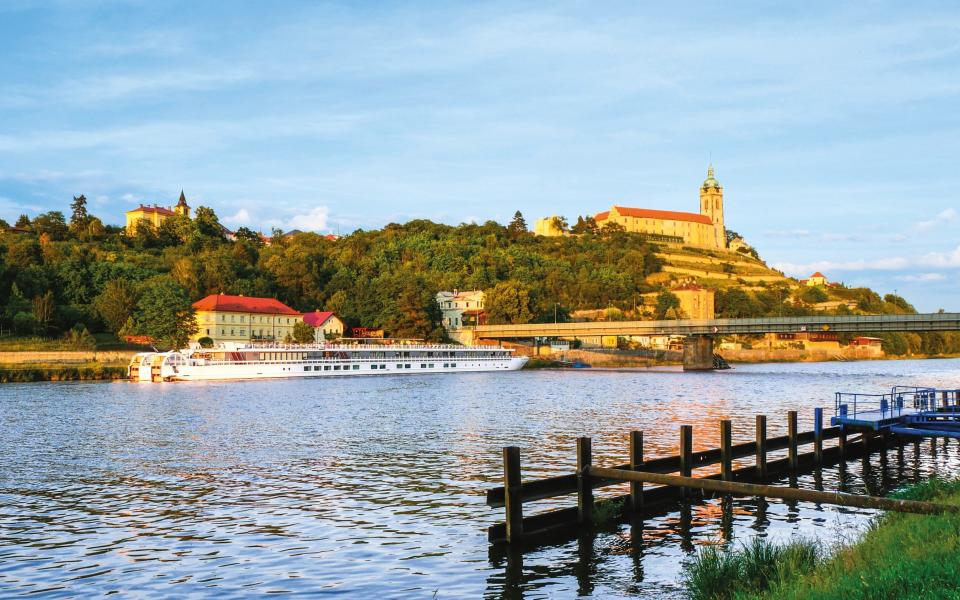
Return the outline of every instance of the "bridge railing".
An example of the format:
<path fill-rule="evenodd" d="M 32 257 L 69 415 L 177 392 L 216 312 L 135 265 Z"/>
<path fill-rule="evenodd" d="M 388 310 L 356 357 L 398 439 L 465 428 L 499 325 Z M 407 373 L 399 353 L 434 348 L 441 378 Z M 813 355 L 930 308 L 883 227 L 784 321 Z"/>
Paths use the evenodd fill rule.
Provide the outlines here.
<path fill-rule="evenodd" d="M 955 390 L 938 390 L 934 388 L 907 386 L 893 386 L 890 393 L 836 392 L 835 397 L 835 416 L 854 417 L 859 414 L 868 413 L 879 414 L 881 419 L 897 417 L 905 413 L 913 413 L 918 411 L 937 410 L 938 391 L 945 399 L 947 394 L 957 395 Z"/>

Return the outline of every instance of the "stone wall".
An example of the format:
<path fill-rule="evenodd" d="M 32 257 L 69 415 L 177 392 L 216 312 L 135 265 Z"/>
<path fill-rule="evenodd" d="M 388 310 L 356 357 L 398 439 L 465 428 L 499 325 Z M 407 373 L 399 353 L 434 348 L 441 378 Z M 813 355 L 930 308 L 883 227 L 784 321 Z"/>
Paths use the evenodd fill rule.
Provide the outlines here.
<path fill-rule="evenodd" d="M 31 352 L 0 352 L 0 364 L 80 364 L 92 362 L 98 362 L 102 364 L 127 364 L 136 352 L 132 351 L 35 351 Z"/>

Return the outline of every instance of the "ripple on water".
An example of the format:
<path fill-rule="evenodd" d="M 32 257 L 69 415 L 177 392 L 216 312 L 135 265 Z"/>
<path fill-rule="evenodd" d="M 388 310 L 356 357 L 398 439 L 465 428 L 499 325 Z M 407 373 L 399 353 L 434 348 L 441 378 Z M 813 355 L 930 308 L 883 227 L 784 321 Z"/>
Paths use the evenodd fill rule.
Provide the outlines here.
<path fill-rule="evenodd" d="M 830 542 L 852 539 L 869 521 L 870 511 L 751 499 L 705 502 L 645 522 L 642 531 L 626 526 L 515 556 L 487 549 L 484 529 L 503 515 L 484 506 L 483 489 L 501 482 L 501 446 L 521 446 L 527 478 L 571 472 L 575 437 L 592 435 L 596 461 L 623 462 L 627 431 L 644 430 L 647 456 L 675 454 L 679 423 L 693 424 L 696 448 L 718 445 L 718 419 L 733 418 L 735 440 L 752 439 L 754 414 L 768 414 L 769 436 L 785 433 L 785 411 L 799 409 L 801 427 L 810 428 L 814 405 L 832 409 L 832 393 L 839 389 L 880 390 L 896 384 L 960 387 L 958 360 L 749 366 L 722 373 L 693 375 L 676 372 L 532 372 L 426 377 L 375 377 L 331 380 L 155 385 L 80 383 L 6 385 L 0 388 L 0 451 L 5 458 L 0 465 L 0 595 L 33 593 L 76 598 L 112 592 L 170 595 L 324 592 L 387 597 L 497 597 L 520 590 L 528 597 L 662 597 L 682 593 L 676 581 L 682 563 L 699 545 L 757 535 L 781 539 L 812 534 Z M 926 442 L 872 463 L 857 462 L 797 479 L 800 486 L 875 493 L 933 473 L 951 473 L 960 461 L 956 442 L 939 442 L 935 456 Z M 568 499 L 540 506 L 570 505 Z"/>

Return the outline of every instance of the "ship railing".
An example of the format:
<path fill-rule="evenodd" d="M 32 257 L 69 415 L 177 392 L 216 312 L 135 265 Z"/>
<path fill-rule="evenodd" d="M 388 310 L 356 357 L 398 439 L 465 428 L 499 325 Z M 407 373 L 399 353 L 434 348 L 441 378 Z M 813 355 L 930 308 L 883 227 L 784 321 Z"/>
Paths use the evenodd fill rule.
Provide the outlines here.
<path fill-rule="evenodd" d="M 329 344 L 322 343 L 308 344 L 262 343 L 254 342 L 243 346 L 237 350 L 283 350 L 292 351 L 315 350 L 331 350 L 354 351 L 358 350 L 385 351 L 445 350 L 478 351 L 506 351 L 513 352 L 513 349 L 494 346 L 465 346 L 457 344 Z"/>
<path fill-rule="evenodd" d="M 400 363 L 440 363 L 445 362 L 494 361 L 508 360 L 508 356 L 480 356 L 476 357 L 454 356 L 452 357 L 395 357 L 383 358 L 361 357 L 335 357 L 313 358 L 281 360 L 255 360 L 237 361 L 231 360 L 193 359 L 195 365 L 208 366 L 281 364 L 288 365 L 340 364 L 349 363 L 373 363 L 377 364 Z"/>

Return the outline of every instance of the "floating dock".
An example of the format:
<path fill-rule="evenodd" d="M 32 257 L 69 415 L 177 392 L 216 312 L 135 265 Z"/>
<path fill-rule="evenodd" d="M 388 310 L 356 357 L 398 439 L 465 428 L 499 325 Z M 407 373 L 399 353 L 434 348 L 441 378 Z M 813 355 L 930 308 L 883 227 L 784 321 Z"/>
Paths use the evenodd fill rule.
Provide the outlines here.
<path fill-rule="evenodd" d="M 899 435 L 926 437 L 946 437 L 960 439 L 960 390 L 919 387 L 894 386 L 889 393 L 872 394 L 845 392 L 837 392 L 835 396 L 835 416 L 831 418 L 831 425 L 848 428 L 890 432 Z"/>

